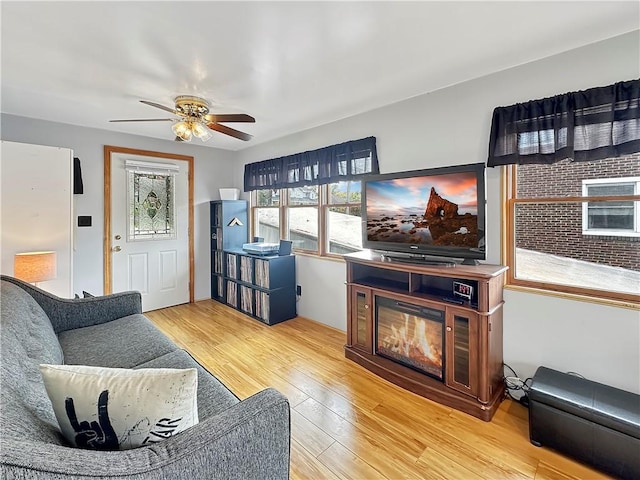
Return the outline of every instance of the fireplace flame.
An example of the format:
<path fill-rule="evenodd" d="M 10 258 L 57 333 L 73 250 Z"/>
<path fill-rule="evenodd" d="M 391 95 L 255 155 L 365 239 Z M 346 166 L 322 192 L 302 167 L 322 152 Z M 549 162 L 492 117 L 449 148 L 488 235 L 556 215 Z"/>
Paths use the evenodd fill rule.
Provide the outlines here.
<path fill-rule="evenodd" d="M 423 355 L 433 360 L 436 360 L 431 352 L 431 348 L 427 340 L 425 328 L 426 324 L 424 320 L 418 318 L 414 332 L 413 344 L 418 348 L 422 350 Z"/>
<path fill-rule="evenodd" d="M 383 347 L 394 353 L 400 354 L 410 358 L 415 358 L 420 357 L 427 358 L 438 365 L 442 360 L 442 354 L 436 346 L 429 342 L 427 331 L 427 325 L 425 321 L 414 316 L 414 328 L 412 337 L 409 336 L 410 327 L 409 326 L 409 314 L 403 313 L 405 322 L 398 327 L 391 325 L 391 335 L 386 335 L 382 340 Z"/>

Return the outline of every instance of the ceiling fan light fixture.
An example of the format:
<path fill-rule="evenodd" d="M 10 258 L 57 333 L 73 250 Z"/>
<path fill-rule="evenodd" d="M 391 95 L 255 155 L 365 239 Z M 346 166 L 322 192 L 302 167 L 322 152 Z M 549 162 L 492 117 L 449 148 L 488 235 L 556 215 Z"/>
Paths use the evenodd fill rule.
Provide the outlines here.
<path fill-rule="evenodd" d="M 210 139 L 212 136 L 207 126 L 199 122 L 194 122 L 192 126 L 192 131 L 195 136 L 204 142 Z"/>
<path fill-rule="evenodd" d="M 185 121 L 181 121 L 172 125 L 172 130 L 174 134 L 182 140 L 187 142 L 191 140 L 193 133 L 190 123 Z"/>
<path fill-rule="evenodd" d="M 145 100 L 139 100 L 142 103 L 171 113 L 181 118 L 109 120 L 113 122 L 134 122 L 157 121 L 173 121 L 172 129 L 176 141 L 184 141 L 189 142 L 194 136 L 205 142 L 212 137 L 212 130 L 245 141 L 250 140 L 253 136 L 222 124 L 228 122 L 255 122 L 255 118 L 246 114 L 209 114 L 209 104 L 204 98 L 186 95 L 182 95 L 175 98 L 175 107 L 173 108 Z"/>

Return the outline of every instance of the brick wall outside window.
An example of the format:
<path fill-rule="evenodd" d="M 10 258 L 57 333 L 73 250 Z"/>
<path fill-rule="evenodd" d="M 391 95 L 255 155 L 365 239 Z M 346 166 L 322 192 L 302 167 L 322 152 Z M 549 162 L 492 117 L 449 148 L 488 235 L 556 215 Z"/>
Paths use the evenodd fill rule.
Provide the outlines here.
<path fill-rule="evenodd" d="M 580 203 L 532 204 L 517 204 L 515 226 L 516 248 L 523 248 L 545 253 L 640 271 L 640 237 L 629 237 L 582 235 L 582 207 Z M 566 160 L 550 165 L 517 165 L 517 198 L 530 198 L 576 196 L 582 196 L 582 180 L 640 176 L 640 153 L 628 156 L 589 162 L 571 162 Z"/>

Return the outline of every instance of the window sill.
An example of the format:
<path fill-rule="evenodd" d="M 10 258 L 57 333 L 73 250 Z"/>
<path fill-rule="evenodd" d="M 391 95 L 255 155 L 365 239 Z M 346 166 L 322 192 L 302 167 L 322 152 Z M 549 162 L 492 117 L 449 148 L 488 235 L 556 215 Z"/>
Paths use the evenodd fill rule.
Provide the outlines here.
<path fill-rule="evenodd" d="M 295 250 L 291 252 L 297 256 L 303 256 L 310 257 L 323 260 L 328 260 L 336 262 L 344 263 L 344 260 L 341 255 L 321 255 L 317 253 L 313 253 L 308 251 L 301 250 L 299 251 Z"/>
<path fill-rule="evenodd" d="M 634 310 L 640 310 L 640 300 L 636 302 L 625 300 L 621 300 L 575 293 L 564 292 L 536 287 L 513 284 L 504 284 L 504 290 L 507 290 L 532 294 L 537 295 L 551 296 L 574 301 L 593 303 L 620 308 L 624 308 Z"/>
<path fill-rule="evenodd" d="M 636 239 L 640 239 L 640 232 L 625 231 L 605 230 L 583 230 L 582 234 L 586 236 L 607 237 L 623 238 Z"/>

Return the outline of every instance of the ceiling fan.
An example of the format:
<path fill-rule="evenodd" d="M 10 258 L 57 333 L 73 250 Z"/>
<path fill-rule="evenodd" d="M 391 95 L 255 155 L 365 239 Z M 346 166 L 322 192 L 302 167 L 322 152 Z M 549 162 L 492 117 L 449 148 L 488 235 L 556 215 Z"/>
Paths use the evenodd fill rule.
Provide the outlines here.
<path fill-rule="evenodd" d="M 194 136 L 206 142 L 211 136 L 210 129 L 245 141 L 251 140 L 252 135 L 240 131 L 224 125 L 218 122 L 255 122 L 255 118 L 246 114 L 209 114 L 209 103 L 204 99 L 196 96 L 182 95 L 175 98 L 175 107 L 173 108 L 145 100 L 139 102 L 170 112 L 180 118 L 131 119 L 111 120 L 109 122 L 136 122 L 159 121 L 173 121 L 172 130 L 176 136 L 175 141 L 190 141 Z"/>

